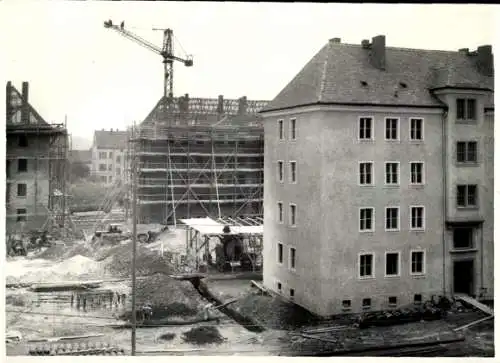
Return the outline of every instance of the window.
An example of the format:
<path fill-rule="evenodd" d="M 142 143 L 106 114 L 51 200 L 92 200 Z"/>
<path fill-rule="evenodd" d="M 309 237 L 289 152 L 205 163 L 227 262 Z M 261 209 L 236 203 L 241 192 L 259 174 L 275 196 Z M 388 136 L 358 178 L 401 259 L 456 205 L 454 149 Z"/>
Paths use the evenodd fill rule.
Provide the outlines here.
<path fill-rule="evenodd" d="M 116 157 L 116 162 L 119 162 L 117 163 L 121 162 L 121 157 L 122 156 L 118 155 Z"/>
<path fill-rule="evenodd" d="M 388 299 L 389 306 L 393 307 L 397 305 L 397 297 L 393 296 L 390 296 Z"/>
<path fill-rule="evenodd" d="M 419 305 L 422 303 L 422 295 L 420 294 L 415 294 L 414 297 L 414 304 Z"/>
<path fill-rule="evenodd" d="M 419 118 L 411 118 L 410 121 L 410 140 L 413 141 L 419 141 L 423 140 L 423 119 Z"/>
<path fill-rule="evenodd" d="M 283 182 L 283 173 L 284 175 L 283 168 L 283 161 L 278 161 L 278 178 L 280 182 Z"/>
<path fill-rule="evenodd" d="M 424 255 L 424 251 L 412 251 L 411 254 L 411 274 L 423 274 L 424 272 L 424 266 L 425 262 L 424 260 L 425 256 Z"/>
<path fill-rule="evenodd" d="M 360 185 L 372 185 L 373 180 L 372 176 L 373 172 L 373 163 L 371 162 L 363 162 L 359 163 L 359 181 Z"/>
<path fill-rule="evenodd" d="M 374 272 L 373 265 L 373 254 L 363 254 L 359 256 L 359 274 L 360 278 L 365 278 L 374 277 L 373 270 Z"/>
<path fill-rule="evenodd" d="M 296 120 L 297 119 L 293 118 L 291 119 L 290 120 L 290 139 L 292 140 L 296 140 Z"/>
<path fill-rule="evenodd" d="M 290 225 L 292 226 L 296 226 L 296 205 L 294 204 L 290 204 Z"/>
<path fill-rule="evenodd" d="M 453 230 L 453 248 L 456 249 L 469 249 L 473 248 L 473 242 L 474 230 L 471 228 L 462 228 L 458 227 Z"/>
<path fill-rule="evenodd" d="M 27 172 L 28 167 L 28 163 L 27 159 L 18 159 L 18 172 Z"/>
<path fill-rule="evenodd" d="M 17 196 L 20 197 L 26 197 L 27 193 L 27 185 L 23 183 L 19 183 L 21 184 L 17 184 Z"/>
<path fill-rule="evenodd" d="M 359 133 L 358 135 L 360 140 L 371 140 L 373 139 L 372 128 L 372 118 L 370 117 L 361 117 L 359 120 Z"/>
<path fill-rule="evenodd" d="M 278 221 L 281 223 L 283 223 L 283 203 L 281 202 L 276 203 L 278 204 Z"/>
<path fill-rule="evenodd" d="M 351 308 L 351 300 L 343 300 L 342 302 L 342 306 L 343 310 L 350 310 Z"/>
<path fill-rule="evenodd" d="M 283 263 L 283 245 L 282 243 L 278 243 L 278 263 L 281 264 Z"/>
<path fill-rule="evenodd" d="M 296 161 L 291 161 L 290 164 L 290 182 L 292 183 L 296 183 Z"/>
<path fill-rule="evenodd" d="M 385 225 L 385 229 L 388 231 L 392 231 L 399 230 L 399 207 L 386 207 L 386 211 L 385 220 L 386 221 Z"/>
<path fill-rule="evenodd" d="M 26 135 L 19 135 L 18 142 L 18 146 L 21 147 L 27 147 L 28 145 L 28 140 Z"/>
<path fill-rule="evenodd" d="M 385 165 L 385 181 L 386 185 L 398 185 L 399 183 L 399 163 L 397 162 L 386 162 Z"/>
<path fill-rule="evenodd" d="M 290 269 L 295 269 L 296 263 L 296 249 L 292 247 L 290 248 L 289 257 L 289 265 Z"/>
<path fill-rule="evenodd" d="M 283 124 L 283 120 L 278 120 L 278 127 L 279 139 L 282 140 L 284 139 L 284 133 Z"/>
<path fill-rule="evenodd" d="M 113 179 L 113 177 L 111 176 L 108 177 L 108 182 L 111 183 L 112 183 Z"/>
<path fill-rule="evenodd" d="M 373 212 L 373 208 L 361 208 L 360 211 L 360 231 L 372 231 L 374 230 L 373 225 L 374 225 L 373 220 L 374 219 Z"/>
<path fill-rule="evenodd" d="M 101 182 L 102 182 L 106 183 L 107 181 L 107 177 L 105 176 L 100 176 L 100 178 Z"/>
<path fill-rule="evenodd" d="M 398 140 L 399 138 L 399 131 L 398 129 L 399 119 L 395 118 L 386 118 L 385 121 L 385 139 L 388 140 Z"/>
<path fill-rule="evenodd" d="M 425 228 L 424 219 L 425 218 L 424 207 L 420 206 L 412 206 L 411 209 L 411 216 L 410 229 L 413 230 L 422 230 Z"/>
<path fill-rule="evenodd" d="M 291 298 L 295 297 L 294 296 L 294 292 L 295 293 L 294 289 L 290 289 L 289 293 Z"/>
<path fill-rule="evenodd" d="M 282 286 L 281 282 L 277 282 L 277 286 L 278 292 L 282 293 L 281 292 L 282 290 Z"/>
<path fill-rule="evenodd" d="M 371 308 L 371 298 L 364 298 L 362 301 L 362 307 L 363 309 L 367 309 Z"/>
<path fill-rule="evenodd" d="M 420 185 L 424 183 L 424 166 L 423 162 L 410 162 L 410 174 L 411 172 L 410 183 L 413 185 Z"/>
<path fill-rule="evenodd" d="M 109 159 L 113 159 L 113 152 L 109 152 Z"/>
<path fill-rule="evenodd" d="M 106 159 L 107 157 L 107 153 L 105 152 L 99 152 L 99 159 Z"/>
<path fill-rule="evenodd" d="M 99 164 L 99 171 L 106 171 L 106 164 Z"/>
<path fill-rule="evenodd" d="M 27 210 L 23 208 L 24 209 L 17 209 L 16 212 L 17 216 L 16 220 L 19 222 L 22 221 L 26 221 L 26 218 Z"/>
<path fill-rule="evenodd" d="M 389 252 L 391 253 L 386 253 L 386 262 L 385 275 L 388 276 L 397 276 L 400 274 L 399 271 L 399 264 L 400 260 L 398 252 Z"/>
<path fill-rule="evenodd" d="M 457 185 L 457 207 L 477 207 L 477 185 Z"/>
<path fill-rule="evenodd" d="M 473 141 L 469 142 L 457 142 L 457 162 L 460 163 L 473 163 L 477 162 L 477 142 Z"/>
<path fill-rule="evenodd" d="M 457 99 L 457 120 L 476 120 L 476 100 L 474 99 Z"/>
<path fill-rule="evenodd" d="M 108 171 L 112 171 L 112 164 L 109 164 L 108 167 Z"/>

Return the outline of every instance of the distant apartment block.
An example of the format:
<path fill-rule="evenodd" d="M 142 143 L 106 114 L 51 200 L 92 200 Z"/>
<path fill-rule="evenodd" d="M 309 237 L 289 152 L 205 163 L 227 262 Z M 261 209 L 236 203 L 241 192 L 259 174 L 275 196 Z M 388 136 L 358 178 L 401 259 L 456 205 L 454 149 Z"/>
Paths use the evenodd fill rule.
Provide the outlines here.
<path fill-rule="evenodd" d="M 264 285 L 318 315 L 326 316 L 341 313 L 388 309 L 429 299 L 433 295 L 450 295 L 461 293 L 479 297 L 493 296 L 494 266 L 493 259 L 494 113 L 493 99 L 494 87 L 492 46 L 481 46 L 477 50 L 439 51 L 386 47 L 384 35 L 358 44 L 342 44 L 339 38 L 331 39 L 262 112 L 265 130 L 264 171 Z"/>
<path fill-rule="evenodd" d="M 92 160 L 91 172 L 93 176 L 97 177 L 99 181 L 105 184 L 113 184 L 120 181 L 125 181 L 127 174 L 126 158 L 127 154 L 128 131 L 110 130 L 105 130 L 95 131 L 91 150 Z"/>

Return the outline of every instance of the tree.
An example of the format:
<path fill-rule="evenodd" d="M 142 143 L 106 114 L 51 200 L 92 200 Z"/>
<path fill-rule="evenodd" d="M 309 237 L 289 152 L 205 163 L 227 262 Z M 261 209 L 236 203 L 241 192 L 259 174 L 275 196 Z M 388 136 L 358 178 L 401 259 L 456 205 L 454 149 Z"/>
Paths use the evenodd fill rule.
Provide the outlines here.
<path fill-rule="evenodd" d="M 80 179 L 85 179 L 89 177 L 90 175 L 90 168 L 86 165 L 84 163 L 78 162 L 71 162 L 69 165 L 69 170 L 70 182 L 74 182 Z"/>

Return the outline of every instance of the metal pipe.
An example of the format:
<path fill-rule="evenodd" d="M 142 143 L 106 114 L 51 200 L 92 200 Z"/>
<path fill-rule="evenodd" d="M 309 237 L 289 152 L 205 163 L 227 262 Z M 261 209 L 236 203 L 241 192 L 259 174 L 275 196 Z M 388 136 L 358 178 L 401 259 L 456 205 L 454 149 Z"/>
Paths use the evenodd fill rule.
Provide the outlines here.
<path fill-rule="evenodd" d="M 444 170 L 443 177 L 443 218 L 442 241 L 442 249 L 443 257 L 442 255 L 443 281 L 443 296 L 446 296 L 446 230 L 447 208 L 447 195 L 448 190 L 447 179 L 448 167 L 447 158 L 448 152 L 447 148 L 448 144 L 447 139 L 447 119 L 448 113 L 446 110 L 442 118 L 443 124 L 443 140 L 442 144 L 443 150 L 442 154 L 443 170 Z"/>
<path fill-rule="evenodd" d="M 132 320 L 131 343 L 131 355 L 135 357 L 136 351 L 136 283 L 136 255 L 137 233 L 137 184 L 136 186 L 137 178 L 136 159 L 135 150 L 135 146 L 133 149 L 133 156 L 131 168 L 132 172 L 132 180 L 133 178 L 132 186 L 133 190 L 132 221 L 132 272 L 131 270 L 132 278 Z M 135 131 L 135 121 L 134 125 L 133 134 Z"/>

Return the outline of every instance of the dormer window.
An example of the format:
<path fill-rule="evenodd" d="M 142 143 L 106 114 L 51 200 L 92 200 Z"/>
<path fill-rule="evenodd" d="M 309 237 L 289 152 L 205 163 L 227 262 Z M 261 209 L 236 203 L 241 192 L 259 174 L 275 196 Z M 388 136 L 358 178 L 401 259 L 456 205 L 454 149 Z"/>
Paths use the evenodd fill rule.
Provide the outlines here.
<path fill-rule="evenodd" d="M 457 99 L 457 120 L 476 120 L 477 118 L 477 104 L 475 99 L 470 99 L 461 98 Z"/>

